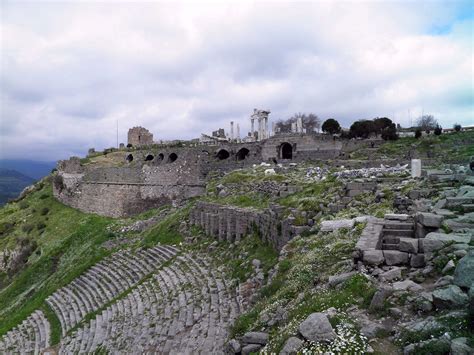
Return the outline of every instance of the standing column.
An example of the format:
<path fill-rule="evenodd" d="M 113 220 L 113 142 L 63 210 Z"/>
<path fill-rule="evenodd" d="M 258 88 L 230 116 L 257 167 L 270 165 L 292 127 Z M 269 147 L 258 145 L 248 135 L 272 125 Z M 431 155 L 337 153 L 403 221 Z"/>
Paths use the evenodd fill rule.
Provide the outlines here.
<path fill-rule="evenodd" d="M 268 132 L 268 118 L 267 116 L 264 118 L 265 122 L 264 126 L 265 132 L 264 134 L 266 139 L 267 138 L 269 137 Z"/>
<path fill-rule="evenodd" d="M 254 126 L 254 118 L 251 118 L 251 136 L 253 137 L 255 129 Z"/>
<path fill-rule="evenodd" d="M 238 122 L 237 125 L 237 133 L 236 137 L 237 141 L 240 141 L 240 127 Z"/>
<path fill-rule="evenodd" d="M 231 142 L 234 138 L 234 123 L 232 120 L 230 123 L 231 127 L 230 132 L 230 136 Z"/>

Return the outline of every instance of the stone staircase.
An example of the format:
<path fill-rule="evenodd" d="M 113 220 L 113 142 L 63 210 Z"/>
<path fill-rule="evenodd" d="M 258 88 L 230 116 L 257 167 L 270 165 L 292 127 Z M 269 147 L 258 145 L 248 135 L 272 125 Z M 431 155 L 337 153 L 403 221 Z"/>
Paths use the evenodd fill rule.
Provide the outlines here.
<path fill-rule="evenodd" d="M 4 335 L 0 340 L 0 354 L 40 354 L 42 350 L 48 348 L 50 345 L 50 325 L 48 321 L 41 310 L 37 310 L 19 325 Z"/>
<path fill-rule="evenodd" d="M 412 217 L 409 217 L 406 221 L 392 220 L 385 220 L 382 232 L 383 233 L 381 250 L 400 250 L 400 241 L 402 238 L 402 242 L 406 238 L 415 238 L 415 234 L 414 225 L 414 221 Z M 419 243 L 416 239 L 413 240 Z"/>

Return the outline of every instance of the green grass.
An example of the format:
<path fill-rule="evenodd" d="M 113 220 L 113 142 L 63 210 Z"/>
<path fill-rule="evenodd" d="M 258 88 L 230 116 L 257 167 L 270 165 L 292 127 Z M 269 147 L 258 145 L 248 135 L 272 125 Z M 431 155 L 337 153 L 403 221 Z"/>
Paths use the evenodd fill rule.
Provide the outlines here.
<path fill-rule="evenodd" d="M 50 325 L 50 343 L 51 345 L 55 345 L 59 343 L 60 342 L 61 334 L 61 325 L 59 320 L 56 314 L 47 303 L 44 303 L 41 309 L 45 315 Z"/>
<path fill-rule="evenodd" d="M 188 206 L 173 213 L 169 215 L 156 225 L 144 233 L 141 244 L 144 246 L 150 247 L 160 243 L 162 244 L 177 245 L 183 242 L 183 237 L 179 232 L 179 228 L 180 224 L 189 214 L 192 204 L 189 204 Z"/>

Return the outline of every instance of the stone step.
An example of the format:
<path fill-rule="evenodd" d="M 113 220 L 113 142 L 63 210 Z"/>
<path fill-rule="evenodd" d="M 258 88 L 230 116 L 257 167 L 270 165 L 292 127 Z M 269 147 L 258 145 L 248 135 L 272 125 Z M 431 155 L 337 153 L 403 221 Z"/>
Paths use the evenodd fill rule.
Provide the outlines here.
<path fill-rule="evenodd" d="M 413 230 L 395 229 L 385 229 L 385 227 L 382 231 L 384 237 L 387 236 L 391 236 L 410 237 L 414 237 L 414 232 Z"/>
<path fill-rule="evenodd" d="M 385 221 L 384 224 L 384 229 L 388 229 L 405 230 L 414 230 L 414 223 L 407 222 L 393 221 Z"/>
<path fill-rule="evenodd" d="M 382 250 L 399 250 L 399 244 L 393 244 L 383 243 L 382 246 Z"/>
<path fill-rule="evenodd" d="M 465 204 L 461 205 L 462 209 L 464 213 L 474 212 L 474 204 Z"/>

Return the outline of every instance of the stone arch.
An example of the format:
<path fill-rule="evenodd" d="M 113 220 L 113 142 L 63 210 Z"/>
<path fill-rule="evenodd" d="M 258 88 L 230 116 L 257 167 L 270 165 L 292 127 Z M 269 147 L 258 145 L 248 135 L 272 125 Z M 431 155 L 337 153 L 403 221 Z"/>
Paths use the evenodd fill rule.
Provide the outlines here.
<path fill-rule="evenodd" d="M 249 149 L 248 149 L 244 147 L 239 150 L 236 155 L 237 160 L 240 161 L 245 160 L 248 156 L 250 152 Z"/>
<path fill-rule="evenodd" d="M 221 149 L 217 152 L 216 156 L 218 160 L 224 160 L 229 158 L 230 156 L 230 152 L 225 149 Z"/>
<path fill-rule="evenodd" d="M 126 157 L 126 161 L 129 163 L 133 161 L 134 158 L 132 154 L 128 154 Z"/>
<path fill-rule="evenodd" d="M 168 158 L 168 163 L 171 163 L 177 160 L 178 158 L 178 157 L 176 153 L 171 153 Z"/>
<path fill-rule="evenodd" d="M 285 142 L 281 144 L 280 149 L 280 155 L 282 159 L 292 159 L 293 157 L 293 148 L 291 144 L 287 142 Z"/>
<path fill-rule="evenodd" d="M 164 159 L 164 155 L 165 154 L 162 153 L 158 154 L 157 159 L 159 161 L 163 161 Z"/>
<path fill-rule="evenodd" d="M 155 157 L 151 154 L 148 154 L 145 159 L 145 161 L 152 161 L 154 158 Z"/>

